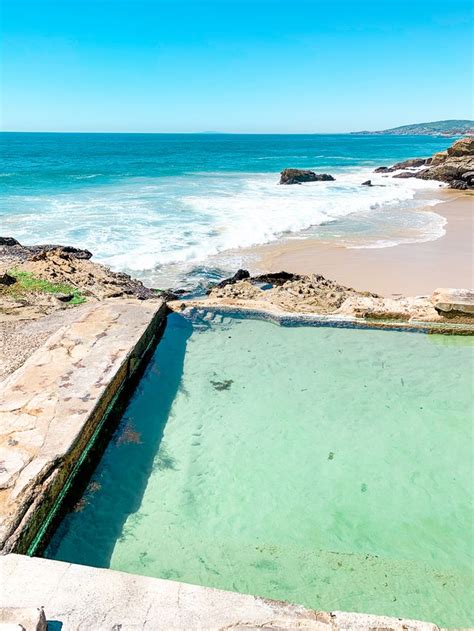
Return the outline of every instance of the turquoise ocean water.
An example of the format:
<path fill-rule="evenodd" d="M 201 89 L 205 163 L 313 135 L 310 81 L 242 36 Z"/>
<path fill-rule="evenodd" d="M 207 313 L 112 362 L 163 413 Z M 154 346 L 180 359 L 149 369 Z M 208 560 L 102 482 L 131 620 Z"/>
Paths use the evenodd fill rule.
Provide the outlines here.
<path fill-rule="evenodd" d="M 435 212 L 416 212 L 422 202 L 413 196 L 421 189 L 438 189 L 438 184 L 412 180 L 395 180 L 372 174 L 374 167 L 410 157 L 427 156 L 452 144 L 449 138 L 335 135 L 115 134 L 4 133 L 0 135 L 0 233 L 12 236 L 25 243 L 54 242 L 90 248 L 97 260 L 133 274 L 159 287 L 183 284 L 231 270 L 242 263 L 238 249 L 270 242 L 287 236 L 332 239 L 351 247 L 386 247 L 397 243 L 437 238 L 443 234 L 444 220 Z M 337 177 L 335 182 L 278 187 L 278 174 L 283 168 L 294 166 L 328 172 Z M 381 186 L 371 188 L 359 186 L 368 177 Z"/>

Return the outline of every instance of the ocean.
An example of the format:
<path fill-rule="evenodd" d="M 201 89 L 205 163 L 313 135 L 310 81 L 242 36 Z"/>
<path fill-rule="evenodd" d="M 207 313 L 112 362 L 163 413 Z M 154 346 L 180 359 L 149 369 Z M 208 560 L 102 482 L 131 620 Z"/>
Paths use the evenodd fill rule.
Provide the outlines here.
<path fill-rule="evenodd" d="M 284 239 L 312 238 L 335 241 L 347 247 L 388 247 L 403 243 L 436 239 L 444 234 L 445 219 L 435 212 L 436 198 L 431 194 L 428 202 L 416 194 L 425 190 L 439 191 L 439 183 L 410 179 L 394 179 L 373 173 L 373 168 L 411 157 L 428 156 L 449 146 L 453 139 L 421 136 L 170 134 L 2 133 L 0 137 L 0 235 L 14 237 L 24 244 L 53 243 L 73 245 L 90 249 L 97 261 L 133 275 L 156 287 L 187 287 L 229 274 L 246 262 L 247 248 Z M 308 168 L 334 175 L 336 181 L 279 187 L 279 172 L 286 167 Z M 360 186 L 368 178 L 377 186 Z M 432 211 L 419 211 L 428 204 L 433 206 Z"/>

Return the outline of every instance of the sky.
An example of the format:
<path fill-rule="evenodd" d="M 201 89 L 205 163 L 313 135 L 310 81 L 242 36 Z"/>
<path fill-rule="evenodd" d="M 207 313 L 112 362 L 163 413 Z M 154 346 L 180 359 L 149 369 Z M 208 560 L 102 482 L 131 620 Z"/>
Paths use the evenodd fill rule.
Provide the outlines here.
<path fill-rule="evenodd" d="M 172 0 L 2 0 L 0 80 L 1 95 L 0 126 L 3 131 L 182 132 L 216 131 L 242 133 L 327 133 L 381 129 L 410 123 L 459 118 L 473 118 L 473 0 Z"/>

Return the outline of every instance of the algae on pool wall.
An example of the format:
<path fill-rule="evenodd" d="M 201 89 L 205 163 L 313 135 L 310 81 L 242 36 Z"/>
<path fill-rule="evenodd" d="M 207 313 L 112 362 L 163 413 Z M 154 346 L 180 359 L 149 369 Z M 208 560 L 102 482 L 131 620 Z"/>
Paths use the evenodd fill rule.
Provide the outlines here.
<path fill-rule="evenodd" d="M 193 320 L 173 314 L 161 343 L 83 497 L 61 523 L 46 553 L 50 557 L 292 601 L 323 610 L 347 610 L 431 620 L 446 626 L 471 626 L 472 562 L 472 491 L 472 393 L 470 381 L 474 350 L 464 337 L 447 345 L 436 343 L 436 336 L 392 331 L 277 326 L 263 321 L 215 315 Z"/>

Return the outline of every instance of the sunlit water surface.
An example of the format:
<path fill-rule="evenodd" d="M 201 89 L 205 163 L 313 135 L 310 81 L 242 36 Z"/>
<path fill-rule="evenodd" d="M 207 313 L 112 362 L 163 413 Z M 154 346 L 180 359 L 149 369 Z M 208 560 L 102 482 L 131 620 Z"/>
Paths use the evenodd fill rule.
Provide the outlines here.
<path fill-rule="evenodd" d="M 191 319 L 172 314 L 164 336 L 134 396 L 82 499 L 64 518 L 46 552 L 48 557 L 292 601 L 319 609 L 360 611 L 430 620 L 445 626 L 472 626 L 472 478 L 472 346 L 469 339 L 392 331 L 278 326 L 264 321 L 217 316 Z"/>

